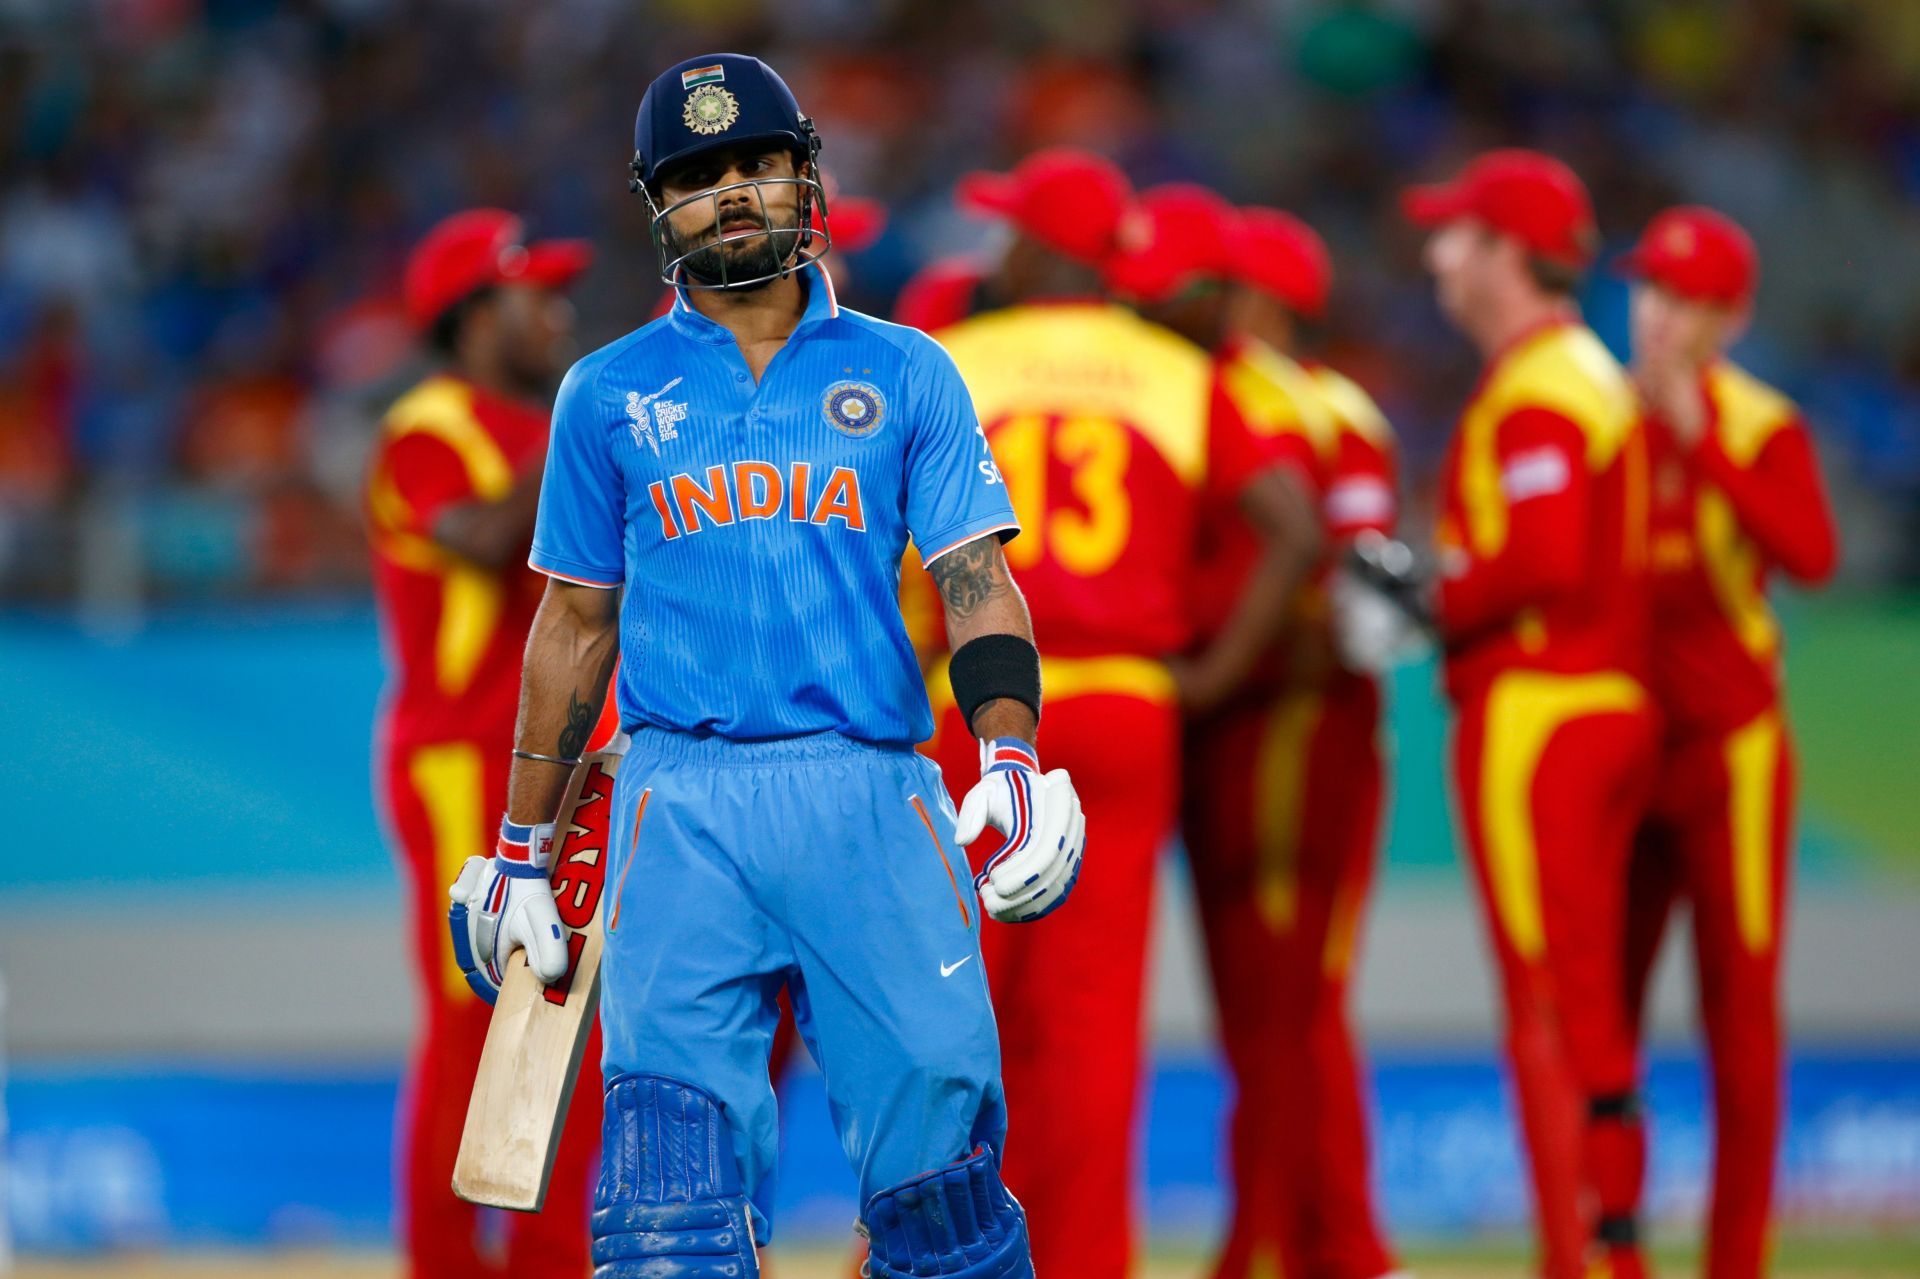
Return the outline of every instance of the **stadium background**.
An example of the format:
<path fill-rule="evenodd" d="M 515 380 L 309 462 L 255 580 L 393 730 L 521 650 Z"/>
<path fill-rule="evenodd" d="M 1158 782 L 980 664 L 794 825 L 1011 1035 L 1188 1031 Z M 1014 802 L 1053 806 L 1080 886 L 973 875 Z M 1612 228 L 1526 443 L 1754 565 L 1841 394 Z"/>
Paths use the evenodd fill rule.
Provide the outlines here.
<path fill-rule="evenodd" d="M 603 0 L 0 0 L 0 808 L 12 833 L 0 867 L 0 974 L 6 981 L 6 1221 L 23 1256 L 127 1248 L 382 1247 L 389 1236 L 389 1113 L 411 1016 L 394 877 L 370 801 L 368 739 L 380 674 L 357 511 L 359 473 L 377 411 L 420 367 L 398 311 L 398 266 L 410 241 L 440 214 L 478 202 L 528 210 L 541 234 L 592 235 L 602 256 L 578 297 L 587 348 L 642 320 L 657 290 L 641 212 L 623 186 L 633 103 L 659 65 L 714 47 L 759 52 L 787 74 L 828 140 L 823 159 L 843 190 L 886 201 L 889 231 L 852 265 L 845 301 L 884 314 L 905 276 L 933 256 L 990 248 L 988 229 L 952 209 L 954 177 L 1059 141 L 1108 151 L 1142 184 L 1184 177 L 1300 212 L 1332 242 L 1339 276 L 1323 352 L 1373 391 L 1406 439 L 1413 532 L 1474 359 L 1435 311 L 1393 194 L 1484 145 L 1523 141 L 1566 157 L 1593 187 L 1611 253 L 1660 206 L 1685 198 L 1721 206 L 1754 230 L 1765 264 L 1755 333 L 1737 354 L 1808 406 L 1843 526 L 1843 581 L 1825 598 L 1786 602 L 1806 793 L 1789 996 L 1796 1037 L 1783 1207 L 1801 1254 L 1920 1265 L 1920 801 L 1912 782 L 1920 708 L 1920 7 L 1905 0 L 1273 0 L 953 4 L 730 0 L 644 5 Z M 1488 974 L 1453 855 L 1438 766 L 1444 727 L 1430 669 L 1411 668 L 1392 686 L 1396 773 L 1386 875 L 1370 921 L 1361 997 L 1378 1079 L 1379 1174 L 1396 1233 L 1441 1250 L 1517 1237 L 1525 1206 L 1492 1047 Z M 1172 861 L 1159 932 L 1147 1197 L 1156 1243 L 1203 1244 L 1219 1215 L 1218 1080 L 1182 880 Z M 1656 1212 L 1666 1235 L 1681 1236 L 1696 1213 L 1706 1147 L 1683 975 L 1667 964 L 1653 1077 Z M 785 1236 L 837 1241 L 853 1210 L 815 1082 L 802 1079 L 789 1110 Z M 1583 299 L 1603 338 L 1622 344 L 1625 289 L 1602 269 Z"/>

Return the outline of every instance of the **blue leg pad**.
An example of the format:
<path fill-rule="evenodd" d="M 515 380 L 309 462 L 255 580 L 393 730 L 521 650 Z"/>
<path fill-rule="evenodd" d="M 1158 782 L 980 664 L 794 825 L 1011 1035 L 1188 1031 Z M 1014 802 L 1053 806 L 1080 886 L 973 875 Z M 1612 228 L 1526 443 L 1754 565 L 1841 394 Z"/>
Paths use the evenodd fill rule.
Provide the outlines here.
<path fill-rule="evenodd" d="M 592 1213 L 592 1256 L 595 1279 L 758 1279 L 760 1272 L 730 1129 L 716 1099 L 697 1087 L 659 1076 L 638 1074 L 617 1076 L 606 1093 L 601 1172 Z"/>
<path fill-rule="evenodd" d="M 1023 1208 L 1001 1181 L 994 1152 L 983 1144 L 967 1159 L 874 1194 L 863 1216 L 870 1242 L 869 1274 L 872 1279 L 1034 1279 Z"/>

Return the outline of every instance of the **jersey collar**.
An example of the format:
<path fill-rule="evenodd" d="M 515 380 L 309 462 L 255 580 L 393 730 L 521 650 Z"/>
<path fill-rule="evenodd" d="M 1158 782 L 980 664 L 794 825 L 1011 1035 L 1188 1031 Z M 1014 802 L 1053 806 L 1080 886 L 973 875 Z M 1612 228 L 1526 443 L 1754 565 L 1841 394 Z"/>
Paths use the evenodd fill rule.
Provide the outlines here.
<path fill-rule="evenodd" d="M 801 268 L 798 274 L 807 299 L 803 313 L 794 331 L 794 337 L 820 323 L 839 317 L 840 311 L 830 278 L 824 268 L 815 261 Z M 695 340 L 716 344 L 734 342 L 733 334 L 723 325 L 700 313 L 691 306 L 685 288 L 676 287 L 674 302 L 669 312 L 669 321 L 679 333 Z"/>

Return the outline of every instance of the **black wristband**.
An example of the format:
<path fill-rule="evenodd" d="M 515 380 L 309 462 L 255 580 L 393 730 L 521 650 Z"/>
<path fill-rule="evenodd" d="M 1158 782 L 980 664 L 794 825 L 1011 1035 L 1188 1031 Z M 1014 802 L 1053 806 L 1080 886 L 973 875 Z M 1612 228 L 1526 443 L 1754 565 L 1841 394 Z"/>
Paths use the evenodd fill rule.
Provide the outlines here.
<path fill-rule="evenodd" d="M 953 654 L 948 667 L 949 680 L 957 705 L 971 731 L 975 713 L 990 700 L 1006 698 L 1021 702 L 1032 710 L 1038 722 L 1041 705 L 1040 657 L 1032 642 L 1018 636 L 1002 633 L 978 637 L 963 644 Z"/>

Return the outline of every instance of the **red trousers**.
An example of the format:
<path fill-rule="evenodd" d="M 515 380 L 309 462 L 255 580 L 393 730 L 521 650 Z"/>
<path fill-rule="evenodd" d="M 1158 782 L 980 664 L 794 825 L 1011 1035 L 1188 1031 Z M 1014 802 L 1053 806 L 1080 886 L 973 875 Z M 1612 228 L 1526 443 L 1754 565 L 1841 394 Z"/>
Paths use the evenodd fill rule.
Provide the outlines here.
<path fill-rule="evenodd" d="M 1628 994 L 1636 1025 L 1664 928 L 1675 900 L 1685 899 L 1691 912 L 1695 964 L 1713 1088 L 1715 1157 L 1705 1276 L 1709 1279 L 1757 1279 L 1766 1269 L 1770 1212 L 1783 1094 L 1780 970 L 1782 933 L 1789 879 L 1794 770 L 1790 739 L 1779 708 L 1770 708 L 1738 728 L 1671 733 L 1663 751 L 1653 809 L 1637 841 L 1629 897 Z"/>
<path fill-rule="evenodd" d="M 1001 1040 L 1010 1127 L 1003 1174 L 1028 1211 L 1035 1273 L 1081 1279 L 1124 1279 L 1132 1263 L 1136 1117 L 1139 1109 L 1145 970 L 1157 857 L 1173 827 L 1180 723 L 1163 667 L 1127 657 L 1066 664 L 1050 658 L 1046 668 L 1048 695 L 1038 742 L 1042 769 L 1067 768 L 1082 800 L 1087 822 L 1087 852 L 1079 882 L 1066 906 L 1032 925 L 986 924 L 981 939 Z M 979 749 L 956 711 L 947 710 L 933 751 L 953 795 L 962 796 L 979 780 Z M 1099 676 L 1116 671 L 1156 695 L 1072 691 L 1076 671 Z M 970 849 L 976 868 L 999 847 L 990 832 Z"/>
<path fill-rule="evenodd" d="M 1236 1087 L 1228 1134 L 1235 1199 L 1228 1237 L 1212 1272 L 1217 1279 L 1286 1275 L 1287 1279 L 1375 1279 L 1395 1266 L 1378 1226 L 1369 1181 L 1367 1109 L 1347 999 L 1360 922 L 1377 855 L 1384 772 L 1377 739 L 1380 696 L 1372 680 L 1344 675 L 1323 691 L 1304 691 L 1241 704 L 1189 727 L 1185 744 L 1183 824 L 1212 974 L 1223 1050 Z"/>
<path fill-rule="evenodd" d="M 453 1196 L 451 1181 L 475 1071 L 492 1010 L 469 989 L 453 959 L 447 926 L 448 888 L 468 855 L 490 855 L 505 800 L 509 750 L 453 741 L 391 752 L 385 770 L 386 801 L 408 879 L 415 970 L 424 1023 L 401 1104 L 396 1183 L 402 1201 L 399 1225 L 410 1274 L 418 1279 L 464 1279 L 497 1275 L 504 1279 L 581 1279 L 589 1269 L 589 1203 L 598 1144 L 602 1091 L 598 1084 L 599 1036 L 595 1030 L 562 1137 L 545 1208 L 540 1214 L 486 1214 Z M 497 1217 L 497 1239 L 485 1223 Z"/>
<path fill-rule="evenodd" d="M 1639 1196 L 1645 1145 L 1632 1103 L 1638 1066 L 1623 982 L 1627 883 L 1632 840 L 1651 788 L 1657 722 L 1642 687 L 1616 671 L 1568 676 L 1515 668 L 1500 674 L 1458 707 L 1454 756 L 1458 812 L 1496 959 L 1506 1017 L 1505 1049 L 1512 1069 L 1530 1162 L 1545 1279 L 1584 1279 L 1590 1252 L 1620 1276 L 1639 1272 L 1639 1252 L 1631 1238 L 1600 1248 L 1601 1223 L 1629 1219 Z"/>

